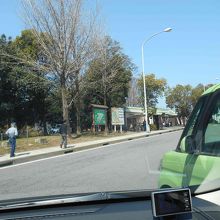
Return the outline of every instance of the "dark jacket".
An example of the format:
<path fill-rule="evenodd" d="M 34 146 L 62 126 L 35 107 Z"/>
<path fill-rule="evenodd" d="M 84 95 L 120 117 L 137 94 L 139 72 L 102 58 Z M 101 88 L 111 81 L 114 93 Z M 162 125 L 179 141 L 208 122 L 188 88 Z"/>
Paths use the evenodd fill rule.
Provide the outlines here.
<path fill-rule="evenodd" d="M 60 128 L 60 134 L 63 135 L 67 135 L 67 125 L 66 124 L 62 124 Z"/>

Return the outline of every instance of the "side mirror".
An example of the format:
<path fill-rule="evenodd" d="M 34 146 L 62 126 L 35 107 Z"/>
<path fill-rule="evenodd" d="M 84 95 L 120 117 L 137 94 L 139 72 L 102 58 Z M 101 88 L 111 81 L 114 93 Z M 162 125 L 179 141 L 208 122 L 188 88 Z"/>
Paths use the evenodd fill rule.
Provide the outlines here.
<path fill-rule="evenodd" d="M 196 152 L 196 148 L 195 141 L 193 135 L 188 135 L 190 136 L 183 137 L 181 141 L 180 146 L 181 152 L 186 152 L 192 154 Z"/>

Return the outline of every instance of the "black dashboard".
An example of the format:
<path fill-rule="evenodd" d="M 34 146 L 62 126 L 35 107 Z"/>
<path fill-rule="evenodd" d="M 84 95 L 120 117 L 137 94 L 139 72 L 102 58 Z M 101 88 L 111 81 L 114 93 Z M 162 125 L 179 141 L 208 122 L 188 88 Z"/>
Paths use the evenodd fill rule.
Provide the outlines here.
<path fill-rule="evenodd" d="M 11 204 L 6 207 L 0 206 L 0 219 L 22 219 L 26 220 L 39 219 L 52 219 L 56 220 L 60 219 L 71 220 L 69 219 L 80 220 L 102 220 L 100 219 L 108 220 L 112 219 L 119 220 L 125 219 L 128 220 L 167 219 L 220 219 L 220 208 L 219 206 L 200 198 L 192 197 L 192 213 L 175 215 L 163 217 L 153 217 L 151 197 L 144 194 L 140 197 L 140 193 L 130 193 L 128 196 L 124 194 L 96 194 L 95 197 L 99 199 L 94 199 L 94 195 L 88 195 L 79 197 L 74 201 L 69 198 L 66 200 L 60 200 L 60 198 L 53 199 L 56 203 L 50 201 L 50 202 L 45 203 L 40 200 L 36 203 L 24 202 L 20 207 L 13 204 Z M 107 197 L 109 199 L 102 199 Z"/>

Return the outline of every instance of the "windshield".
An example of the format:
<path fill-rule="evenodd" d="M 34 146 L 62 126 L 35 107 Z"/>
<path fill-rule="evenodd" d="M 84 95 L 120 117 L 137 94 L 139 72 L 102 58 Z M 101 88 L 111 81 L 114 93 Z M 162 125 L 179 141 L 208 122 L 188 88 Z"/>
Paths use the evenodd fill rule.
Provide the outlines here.
<path fill-rule="evenodd" d="M 156 2 L 151 0 L 141 1 L 108 0 L 96 1 L 68 0 L 10 0 L 2 0 L 0 10 L 1 35 L 0 40 L 0 202 L 11 199 L 34 198 L 41 196 L 68 195 L 83 193 L 146 190 L 195 186 L 202 192 L 208 189 L 204 186 L 209 185 L 209 190 L 215 190 L 219 185 L 217 181 L 220 162 L 220 100 L 217 88 L 204 93 L 209 88 L 218 81 L 219 76 L 215 67 L 219 66 L 217 54 L 220 50 L 216 33 L 220 14 L 218 10 L 220 3 L 216 0 L 212 6 L 209 2 L 160 0 Z M 204 32 L 204 21 L 207 25 Z"/>

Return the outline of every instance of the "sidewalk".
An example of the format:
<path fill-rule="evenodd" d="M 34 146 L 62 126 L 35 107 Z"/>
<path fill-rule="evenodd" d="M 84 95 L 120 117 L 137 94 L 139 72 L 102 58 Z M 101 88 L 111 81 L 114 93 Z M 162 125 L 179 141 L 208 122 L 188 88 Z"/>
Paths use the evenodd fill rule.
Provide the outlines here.
<path fill-rule="evenodd" d="M 94 148 L 111 144 L 140 138 L 145 137 L 171 132 L 181 130 L 184 128 L 182 127 L 174 127 L 170 128 L 166 128 L 163 130 L 153 131 L 149 133 L 144 132 L 140 132 L 131 134 L 126 134 L 122 136 L 112 137 L 105 139 L 100 140 L 83 142 L 84 143 L 70 144 L 66 149 L 62 149 L 58 146 L 50 147 L 42 149 L 29 151 L 27 152 L 21 152 L 16 154 L 16 157 L 12 158 L 11 159 L 9 155 L 0 156 L 0 167 L 18 164 L 30 161 L 32 161 L 40 159 L 47 158 L 59 155 L 76 152 L 82 150 Z"/>

